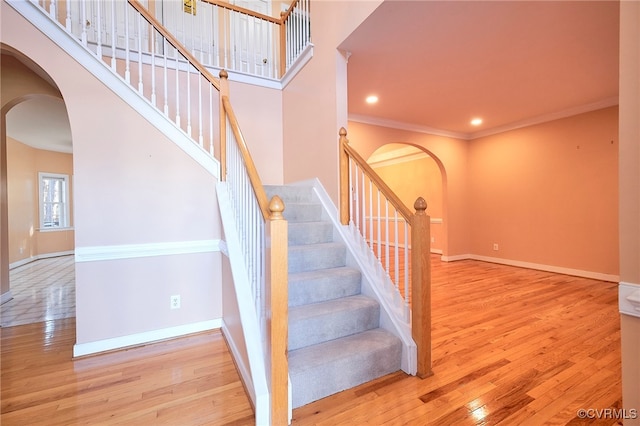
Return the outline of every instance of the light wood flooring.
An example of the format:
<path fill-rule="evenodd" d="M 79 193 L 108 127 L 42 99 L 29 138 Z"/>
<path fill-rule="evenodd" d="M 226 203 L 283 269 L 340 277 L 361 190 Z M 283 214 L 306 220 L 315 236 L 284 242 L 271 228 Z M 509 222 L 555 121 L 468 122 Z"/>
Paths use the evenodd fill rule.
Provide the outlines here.
<path fill-rule="evenodd" d="M 433 257 L 433 376 L 422 380 L 399 372 L 294 410 L 293 425 L 532 425 L 623 424 L 619 419 L 579 419 L 578 409 L 621 409 L 620 335 L 616 284 L 474 261 L 443 263 Z M 75 336 L 75 318 L 1 328 L 1 425 L 70 425 L 74 424 L 187 425 L 252 425 L 255 419 L 221 333 L 204 333 L 127 350 L 71 361 Z"/>

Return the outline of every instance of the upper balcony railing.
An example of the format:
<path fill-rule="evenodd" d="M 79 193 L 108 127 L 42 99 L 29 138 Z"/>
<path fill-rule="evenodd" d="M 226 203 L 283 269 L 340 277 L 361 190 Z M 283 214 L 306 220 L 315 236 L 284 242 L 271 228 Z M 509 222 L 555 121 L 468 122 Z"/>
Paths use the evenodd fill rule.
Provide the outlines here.
<path fill-rule="evenodd" d="M 219 0 L 139 0 L 140 4 L 165 28 L 202 64 L 208 67 L 227 70 L 270 79 L 280 79 L 311 42 L 310 27 L 310 0 L 296 0 L 276 18 L 270 16 L 271 11 L 265 9 L 272 3 L 260 1 L 244 2 L 255 10 Z M 157 38 L 151 41 L 151 31 L 138 34 L 135 20 L 124 2 L 108 0 L 40 0 L 41 5 L 55 11 L 56 18 L 87 44 L 122 52 L 128 44 L 139 45 L 144 53 L 162 53 L 165 48 Z M 125 43 L 125 37 L 130 37 L 129 43 Z"/>

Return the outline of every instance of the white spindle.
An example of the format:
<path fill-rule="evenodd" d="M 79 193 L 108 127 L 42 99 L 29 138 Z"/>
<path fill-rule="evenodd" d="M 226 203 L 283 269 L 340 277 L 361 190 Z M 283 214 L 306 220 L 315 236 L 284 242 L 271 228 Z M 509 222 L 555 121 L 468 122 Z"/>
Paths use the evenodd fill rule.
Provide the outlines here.
<path fill-rule="evenodd" d="M 129 7 L 125 6 L 124 10 L 125 26 L 125 81 L 130 84 L 130 54 L 129 39 L 130 41 L 129 34 L 129 12 L 128 14 Z"/>
<path fill-rule="evenodd" d="M 399 289 L 399 245 L 398 222 L 398 211 L 394 207 L 394 219 L 395 217 L 394 226 L 394 237 L 395 241 L 394 254 L 394 267 L 395 277 L 394 282 L 397 289 Z"/>
<path fill-rule="evenodd" d="M 179 78 L 179 69 L 180 71 L 179 56 L 177 49 L 176 52 L 176 67 L 175 71 L 176 79 L 175 77 L 176 95 L 176 101 L 175 99 L 176 107 L 176 114 L 175 121 L 177 126 L 180 127 L 180 101 Z"/>
<path fill-rule="evenodd" d="M 142 17 L 138 12 L 137 17 L 137 25 L 138 57 L 138 90 L 140 94 L 143 94 L 143 82 L 142 45 Z"/>
<path fill-rule="evenodd" d="M 67 3 L 67 7 L 65 25 L 66 28 L 69 33 L 72 33 L 72 18 L 71 12 L 72 4 L 74 3 Z"/>
<path fill-rule="evenodd" d="M 97 24 L 96 22 L 97 30 L 97 56 L 102 59 L 102 30 L 103 24 L 102 20 L 101 11 L 103 3 L 101 2 L 96 2 L 96 8 Z"/>
<path fill-rule="evenodd" d="M 386 198 L 385 201 L 385 238 L 386 242 L 385 247 L 385 268 L 388 273 L 389 270 L 389 246 L 390 242 L 389 231 L 389 202 Z"/>
<path fill-rule="evenodd" d="M 191 65 L 187 64 L 186 76 L 187 82 L 187 87 L 186 85 L 187 91 L 187 133 L 191 138 L 192 132 L 191 99 Z"/>
<path fill-rule="evenodd" d="M 404 240 L 405 244 L 404 251 L 404 271 L 405 275 L 404 284 L 404 293 L 405 305 L 408 309 L 409 303 L 409 277 L 410 279 L 409 262 L 410 255 L 409 248 L 409 234 L 408 230 L 410 226 L 406 220 L 404 223 Z"/>
<path fill-rule="evenodd" d="M 379 189 L 377 191 L 377 247 L 377 256 L 379 260 L 381 257 L 381 241 L 382 243 L 381 234 L 381 202 L 380 197 L 381 199 L 381 193 Z"/>
<path fill-rule="evenodd" d="M 203 147 L 203 120 L 202 97 L 202 79 L 205 78 L 197 74 L 198 82 L 198 121 L 199 132 L 198 135 L 198 141 L 200 146 Z"/>
<path fill-rule="evenodd" d="M 370 178 L 369 181 L 369 191 L 368 195 L 369 205 L 369 243 L 370 247 L 373 247 L 373 229 L 374 231 L 373 222 L 373 183 Z"/>
<path fill-rule="evenodd" d="M 115 0 L 111 0 L 111 67 L 115 72 L 117 63 L 116 60 L 117 36 L 116 31 L 116 4 Z"/>
<path fill-rule="evenodd" d="M 211 156 L 214 156 L 213 137 L 213 86 L 209 83 L 209 152 Z"/>
<path fill-rule="evenodd" d="M 155 108 L 157 106 L 156 83 L 156 39 L 155 41 L 156 35 L 156 31 L 153 26 L 149 26 L 150 34 L 151 56 L 151 102 Z"/>
<path fill-rule="evenodd" d="M 49 12 L 50 15 L 53 20 L 57 21 L 57 13 L 56 0 L 51 0 Z"/>
<path fill-rule="evenodd" d="M 81 40 L 83 45 L 86 46 L 87 44 L 87 34 L 86 30 L 87 26 L 86 5 L 86 0 L 81 0 Z"/>
<path fill-rule="evenodd" d="M 163 61 L 163 96 L 164 100 L 163 101 L 164 105 L 163 109 L 165 116 L 169 117 L 168 97 L 169 99 L 168 92 L 168 71 L 167 44 L 166 40 L 163 36 L 162 39 Z"/>

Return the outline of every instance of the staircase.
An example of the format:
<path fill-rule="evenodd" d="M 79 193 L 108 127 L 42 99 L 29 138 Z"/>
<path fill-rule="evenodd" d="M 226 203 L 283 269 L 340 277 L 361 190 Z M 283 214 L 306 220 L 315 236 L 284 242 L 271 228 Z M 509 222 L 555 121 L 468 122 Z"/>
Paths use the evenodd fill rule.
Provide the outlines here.
<path fill-rule="evenodd" d="M 315 198 L 312 187 L 294 186 L 266 186 L 266 191 L 269 198 L 277 193 L 285 203 L 284 217 L 289 221 L 289 371 L 292 387 L 292 406 L 295 408 L 395 371 L 401 368 L 402 345 L 400 339 L 379 327 L 380 317 L 380 307 L 377 301 L 361 294 L 361 274 L 359 270 L 347 265 L 346 247 L 334 238 L 336 234 L 321 205 Z"/>

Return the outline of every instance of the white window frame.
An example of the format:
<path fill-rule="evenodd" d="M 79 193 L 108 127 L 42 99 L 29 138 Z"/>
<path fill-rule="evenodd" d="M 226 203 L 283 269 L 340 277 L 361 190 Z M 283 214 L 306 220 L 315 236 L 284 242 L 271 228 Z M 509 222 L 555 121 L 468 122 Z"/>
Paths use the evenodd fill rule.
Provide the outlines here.
<path fill-rule="evenodd" d="M 69 200 L 69 175 L 56 173 L 42 172 L 38 172 L 39 190 L 39 231 L 51 231 L 71 228 Z M 52 225 L 45 226 L 45 215 L 44 211 L 45 207 L 44 196 L 44 180 L 49 178 L 52 179 L 58 179 L 63 181 L 63 190 L 62 199 L 59 203 L 61 206 L 60 221 L 59 225 Z"/>

